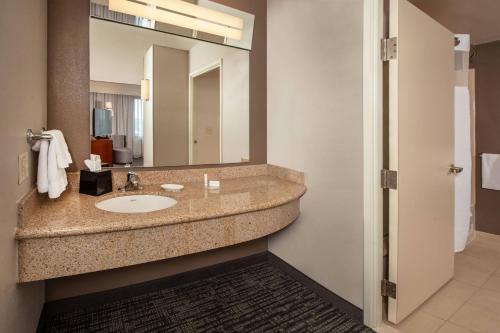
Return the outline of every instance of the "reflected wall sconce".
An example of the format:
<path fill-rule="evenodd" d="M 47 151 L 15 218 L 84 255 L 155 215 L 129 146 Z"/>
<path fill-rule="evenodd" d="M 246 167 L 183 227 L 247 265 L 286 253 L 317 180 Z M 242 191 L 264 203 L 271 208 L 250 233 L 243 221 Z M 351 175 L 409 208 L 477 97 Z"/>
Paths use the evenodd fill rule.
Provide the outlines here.
<path fill-rule="evenodd" d="M 145 101 L 149 101 L 150 97 L 150 80 L 148 79 L 145 79 L 141 80 L 141 100 Z"/>
<path fill-rule="evenodd" d="M 108 101 L 106 102 L 105 103 L 105 107 L 104 105 L 105 110 L 111 111 L 110 112 L 111 116 L 113 117 L 114 115 L 112 102 Z"/>
<path fill-rule="evenodd" d="M 234 16 L 218 11 L 180 0 L 142 0 L 138 2 L 126 0 L 109 0 L 109 10 L 149 19 L 185 28 L 225 37 L 236 40 L 241 40 L 243 35 L 243 19 L 239 17 Z"/>

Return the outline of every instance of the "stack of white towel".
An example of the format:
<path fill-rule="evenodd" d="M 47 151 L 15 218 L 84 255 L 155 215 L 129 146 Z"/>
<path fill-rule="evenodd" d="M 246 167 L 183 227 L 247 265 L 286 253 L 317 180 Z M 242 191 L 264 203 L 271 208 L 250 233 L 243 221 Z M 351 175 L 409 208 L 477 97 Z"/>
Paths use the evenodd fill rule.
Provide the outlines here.
<path fill-rule="evenodd" d="M 58 198 L 66 188 L 68 184 L 65 168 L 67 168 L 72 162 L 71 156 L 69 152 L 67 144 L 61 131 L 57 130 L 43 131 L 43 133 L 52 135 L 52 140 L 40 140 L 33 145 L 32 150 L 39 152 L 37 179 L 37 188 L 40 193 L 48 193 L 49 198 Z"/>
<path fill-rule="evenodd" d="M 481 154 L 482 162 L 482 188 L 496 190 L 500 190 L 500 154 L 490 154 L 484 153 Z"/>

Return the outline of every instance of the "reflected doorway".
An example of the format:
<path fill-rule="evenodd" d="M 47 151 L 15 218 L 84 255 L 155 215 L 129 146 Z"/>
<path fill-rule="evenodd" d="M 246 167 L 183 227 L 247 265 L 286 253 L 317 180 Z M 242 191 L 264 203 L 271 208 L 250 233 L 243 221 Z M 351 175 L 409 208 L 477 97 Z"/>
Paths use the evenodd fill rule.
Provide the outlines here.
<path fill-rule="evenodd" d="M 222 95 L 221 82 L 221 62 L 218 62 L 197 73 L 190 75 L 190 88 L 191 93 L 190 108 L 190 157 L 190 164 L 217 164 L 222 163 L 222 149 L 221 145 L 222 139 L 221 117 L 222 113 L 221 106 Z"/>

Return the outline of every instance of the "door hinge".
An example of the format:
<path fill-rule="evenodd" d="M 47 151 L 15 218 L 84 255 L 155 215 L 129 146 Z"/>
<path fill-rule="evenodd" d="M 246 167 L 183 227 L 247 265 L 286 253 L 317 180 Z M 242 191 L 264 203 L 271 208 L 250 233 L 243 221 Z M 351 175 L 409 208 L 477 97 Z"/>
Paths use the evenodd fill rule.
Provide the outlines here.
<path fill-rule="evenodd" d="M 387 61 L 397 59 L 398 44 L 398 40 L 396 36 L 391 38 L 381 40 L 381 55 L 382 61 Z"/>
<path fill-rule="evenodd" d="M 394 283 L 386 279 L 383 279 L 381 282 L 381 295 L 385 297 L 390 297 L 394 299 L 396 299 L 397 295 L 397 285 Z"/>
<path fill-rule="evenodd" d="M 392 170 L 384 169 L 382 170 L 381 171 L 381 187 L 384 189 L 390 189 L 397 190 L 398 184 L 398 172 Z"/>

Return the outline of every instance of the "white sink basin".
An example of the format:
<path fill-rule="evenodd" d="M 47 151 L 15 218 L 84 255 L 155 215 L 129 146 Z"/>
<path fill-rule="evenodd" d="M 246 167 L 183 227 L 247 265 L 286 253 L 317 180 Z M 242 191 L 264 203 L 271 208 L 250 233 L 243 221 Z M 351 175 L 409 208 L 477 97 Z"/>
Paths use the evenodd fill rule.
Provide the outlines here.
<path fill-rule="evenodd" d="M 96 204 L 97 208 L 105 211 L 117 213 L 144 213 L 156 211 L 169 208 L 176 205 L 177 201 L 169 197 L 153 195 L 129 195 L 125 196 L 121 196 L 101 201 Z"/>

